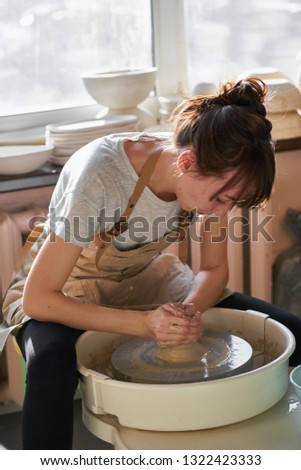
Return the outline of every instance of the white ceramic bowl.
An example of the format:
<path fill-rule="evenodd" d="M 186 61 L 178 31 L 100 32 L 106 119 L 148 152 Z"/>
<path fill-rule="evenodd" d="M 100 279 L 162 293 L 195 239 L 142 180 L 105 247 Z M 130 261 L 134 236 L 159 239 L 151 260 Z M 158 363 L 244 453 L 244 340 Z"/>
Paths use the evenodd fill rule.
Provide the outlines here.
<path fill-rule="evenodd" d="M 54 147 L 43 145 L 20 145 L 16 146 L 0 146 L 0 174 L 4 175 L 21 174 L 29 173 L 41 167 L 49 158 Z"/>
<path fill-rule="evenodd" d="M 218 90 L 215 84 L 210 82 L 200 82 L 194 86 L 192 94 L 195 95 L 201 95 L 203 96 L 214 95 L 216 94 Z"/>
<path fill-rule="evenodd" d="M 84 73 L 81 76 L 86 89 L 96 102 L 111 109 L 123 109 L 135 107 L 147 98 L 153 87 L 156 79 L 157 68 L 153 67 L 154 68 L 131 70 L 121 70 L 102 72 L 95 71 Z"/>
<path fill-rule="evenodd" d="M 295 392 L 300 402 L 301 402 L 301 365 L 299 365 L 292 370 L 289 377 L 290 377 L 290 382 L 293 384 Z"/>
<path fill-rule="evenodd" d="M 175 109 L 175 107 L 183 101 L 182 98 L 176 95 L 172 95 L 168 96 L 159 96 L 158 100 L 160 105 L 160 108 L 170 113 L 171 112 Z"/>

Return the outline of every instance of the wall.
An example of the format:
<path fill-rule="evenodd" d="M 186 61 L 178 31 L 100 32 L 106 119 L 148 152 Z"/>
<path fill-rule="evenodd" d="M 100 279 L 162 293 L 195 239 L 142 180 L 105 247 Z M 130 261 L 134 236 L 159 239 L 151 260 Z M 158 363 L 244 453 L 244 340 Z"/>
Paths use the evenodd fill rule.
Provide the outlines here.
<path fill-rule="evenodd" d="M 250 266 L 249 266 L 251 286 L 250 285 L 252 295 L 267 301 L 272 301 L 273 265 L 278 255 L 283 251 L 295 245 L 297 240 L 293 233 L 284 221 L 285 214 L 288 208 L 301 210 L 301 193 L 300 189 L 301 185 L 301 149 L 276 153 L 277 169 L 277 177 L 274 191 L 268 205 L 264 210 L 258 211 L 259 221 L 263 221 L 265 217 L 273 217 L 265 227 L 274 241 L 268 240 L 261 236 L 252 235 L 255 238 L 250 245 Z M 251 233 L 256 231 L 257 222 L 251 223 Z"/>

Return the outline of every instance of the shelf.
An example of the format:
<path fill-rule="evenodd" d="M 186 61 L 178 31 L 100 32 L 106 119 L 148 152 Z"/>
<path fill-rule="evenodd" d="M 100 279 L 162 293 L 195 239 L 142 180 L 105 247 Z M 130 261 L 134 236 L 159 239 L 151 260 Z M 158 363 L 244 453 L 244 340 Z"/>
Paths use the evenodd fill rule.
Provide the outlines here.
<path fill-rule="evenodd" d="M 276 143 L 276 152 L 284 152 L 292 150 L 297 150 L 301 149 L 301 137 L 297 137 L 293 138 L 277 140 Z"/>
<path fill-rule="evenodd" d="M 22 190 L 42 187 L 55 185 L 59 177 L 62 167 L 53 164 L 49 162 L 44 165 L 37 170 L 33 172 L 19 175 L 0 175 L 0 193 L 4 193 Z"/>

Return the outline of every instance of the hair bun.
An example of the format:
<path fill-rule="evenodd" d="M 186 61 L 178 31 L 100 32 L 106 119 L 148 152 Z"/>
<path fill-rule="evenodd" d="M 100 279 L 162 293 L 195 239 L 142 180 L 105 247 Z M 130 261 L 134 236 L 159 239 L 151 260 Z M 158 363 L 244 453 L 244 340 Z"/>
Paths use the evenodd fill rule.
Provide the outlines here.
<path fill-rule="evenodd" d="M 258 78 L 253 77 L 249 77 L 239 81 L 235 84 L 228 82 L 222 84 L 217 98 L 222 99 L 225 105 L 247 106 L 251 108 L 256 112 L 264 116 L 266 115 L 266 110 L 264 104 L 263 104 L 268 91 L 268 87 L 263 81 Z"/>

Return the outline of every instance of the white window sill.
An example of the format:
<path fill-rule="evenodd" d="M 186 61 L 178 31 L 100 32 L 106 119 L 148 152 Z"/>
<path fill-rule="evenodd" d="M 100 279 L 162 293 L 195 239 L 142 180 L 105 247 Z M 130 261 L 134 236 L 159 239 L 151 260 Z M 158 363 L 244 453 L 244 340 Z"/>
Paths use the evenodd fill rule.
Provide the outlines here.
<path fill-rule="evenodd" d="M 103 108 L 96 104 L 91 105 L 55 110 L 44 111 L 32 113 L 0 117 L 0 126 L 2 131 L 0 133 L 0 145 L 36 145 L 45 143 L 45 128 L 47 124 L 61 122 L 76 121 L 94 119 L 95 117 Z"/>

